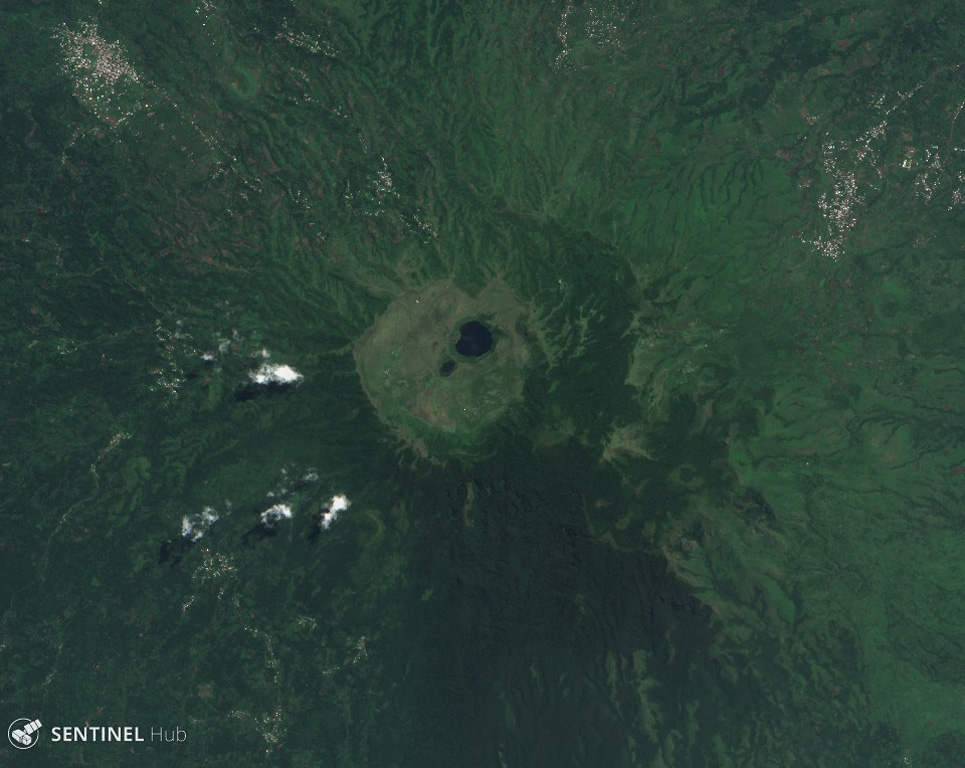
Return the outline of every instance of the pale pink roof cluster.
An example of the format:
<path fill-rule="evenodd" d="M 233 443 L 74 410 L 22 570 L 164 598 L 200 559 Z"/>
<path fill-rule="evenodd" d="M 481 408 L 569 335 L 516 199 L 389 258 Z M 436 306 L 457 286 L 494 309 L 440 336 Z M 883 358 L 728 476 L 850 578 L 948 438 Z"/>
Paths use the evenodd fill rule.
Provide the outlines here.
<path fill-rule="evenodd" d="M 81 102 L 93 110 L 98 117 L 116 123 L 122 122 L 143 105 L 125 98 L 123 104 L 118 103 L 118 96 L 133 95 L 128 93 L 131 84 L 140 83 L 141 77 L 128 60 L 120 43 L 108 41 L 99 34 L 97 24 L 92 21 L 80 21 L 76 29 L 71 29 L 63 24 L 54 29 L 53 36 L 61 45 L 64 56 L 62 71 L 72 80 L 75 95 Z"/>

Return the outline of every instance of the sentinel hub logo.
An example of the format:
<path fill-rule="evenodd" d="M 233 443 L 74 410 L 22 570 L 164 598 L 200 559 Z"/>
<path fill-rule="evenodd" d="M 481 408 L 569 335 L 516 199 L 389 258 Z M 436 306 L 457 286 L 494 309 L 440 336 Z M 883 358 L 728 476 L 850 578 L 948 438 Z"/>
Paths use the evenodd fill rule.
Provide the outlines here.
<path fill-rule="evenodd" d="M 55 726 L 49 729 L 51 743 L 123 742 L 184 743 L 187 739 L 187 732 L 178 726 L 173 728 L 155 727 L 147 727 L 142 730 L 140 726 L 94 726 L 86 725 L 82 727 L 74 726 Z M 43 723 L 38 719 L 19 718 L 11 723 L 8 729 L 8 739 L 11 745 L 18 749 L 29 749 L 37 744 Z"/>

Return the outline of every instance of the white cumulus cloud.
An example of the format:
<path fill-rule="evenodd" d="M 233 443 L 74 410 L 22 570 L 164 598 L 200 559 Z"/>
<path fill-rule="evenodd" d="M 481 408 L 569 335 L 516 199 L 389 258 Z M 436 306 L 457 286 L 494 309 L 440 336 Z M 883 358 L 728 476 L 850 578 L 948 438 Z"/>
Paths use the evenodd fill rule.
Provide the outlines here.
<path fill-rule="evenodd" d="M 249 376 L 254 383 L 263 385 L 272 384 L 289 384 L 294 383 L 304 378 L 299 372 L 287 365 L 277 365 L 264 363 L 255 371 L 249 372 Z"/>
<path fill-rule="evenodd" d="M 203 537 L 209 529 L 219 518 L 218 513 L 211 507 L 205 507 L 202 512 L 192 515 L 187 515 L 183 517 L 182 522 L 181 534 L 183 538 L 193 542 Z"/>
<path fill-rule="evenodd" d="M 345 495 L 339 494 L 333 496 L 319 520 L 319 525 L 323 530 L 327 530 L 335 521 L 342 512 L 348 509 L 351 503 Z"/>
<path fill-rule="evenodd" d="M 279 503 L 272 506 L 261 514 L 260 518 L 263 525 L 270 527 L 276 522 L 292 518 L 292 510 L 289 504 Z"/>

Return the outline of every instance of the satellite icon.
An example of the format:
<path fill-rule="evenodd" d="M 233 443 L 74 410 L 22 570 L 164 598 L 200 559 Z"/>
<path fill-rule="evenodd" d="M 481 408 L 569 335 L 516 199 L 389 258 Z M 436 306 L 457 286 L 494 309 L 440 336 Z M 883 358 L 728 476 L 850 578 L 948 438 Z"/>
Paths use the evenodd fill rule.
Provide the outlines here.
<path fill-rule="evenodd" d="M 37 732 L 43 726 L 39 719 L 20 718 L 13 721 L 8 728 L 8 739 L 13 746 L 18 749 L 28 749 L 36 745 L 39 739 Z"/>

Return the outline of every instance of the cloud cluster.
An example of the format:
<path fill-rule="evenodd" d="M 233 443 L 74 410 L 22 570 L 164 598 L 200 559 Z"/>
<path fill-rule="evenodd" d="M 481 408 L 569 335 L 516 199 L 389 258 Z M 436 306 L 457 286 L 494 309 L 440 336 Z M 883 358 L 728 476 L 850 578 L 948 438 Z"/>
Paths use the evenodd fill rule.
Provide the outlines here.
<path fill-rule="evenodd" d="M 182 520 L 181 535 L 183 539 L 191 542 L 195 542 L 204 536 L 210 528 L 220 517 L 214 508 L 210 507 L 205 507 L 200 513 L 189 515 L 185 515 Z"/>
<path fill-rule="evenodd" d="M 351 503 L 345 495 L 339 494 L 333 496 L 330 502 L 324 509 L 318 523 L 319 527 L 323 530 L 327 530 L 335 521 L 342 512 L 348 509 Z"/>

